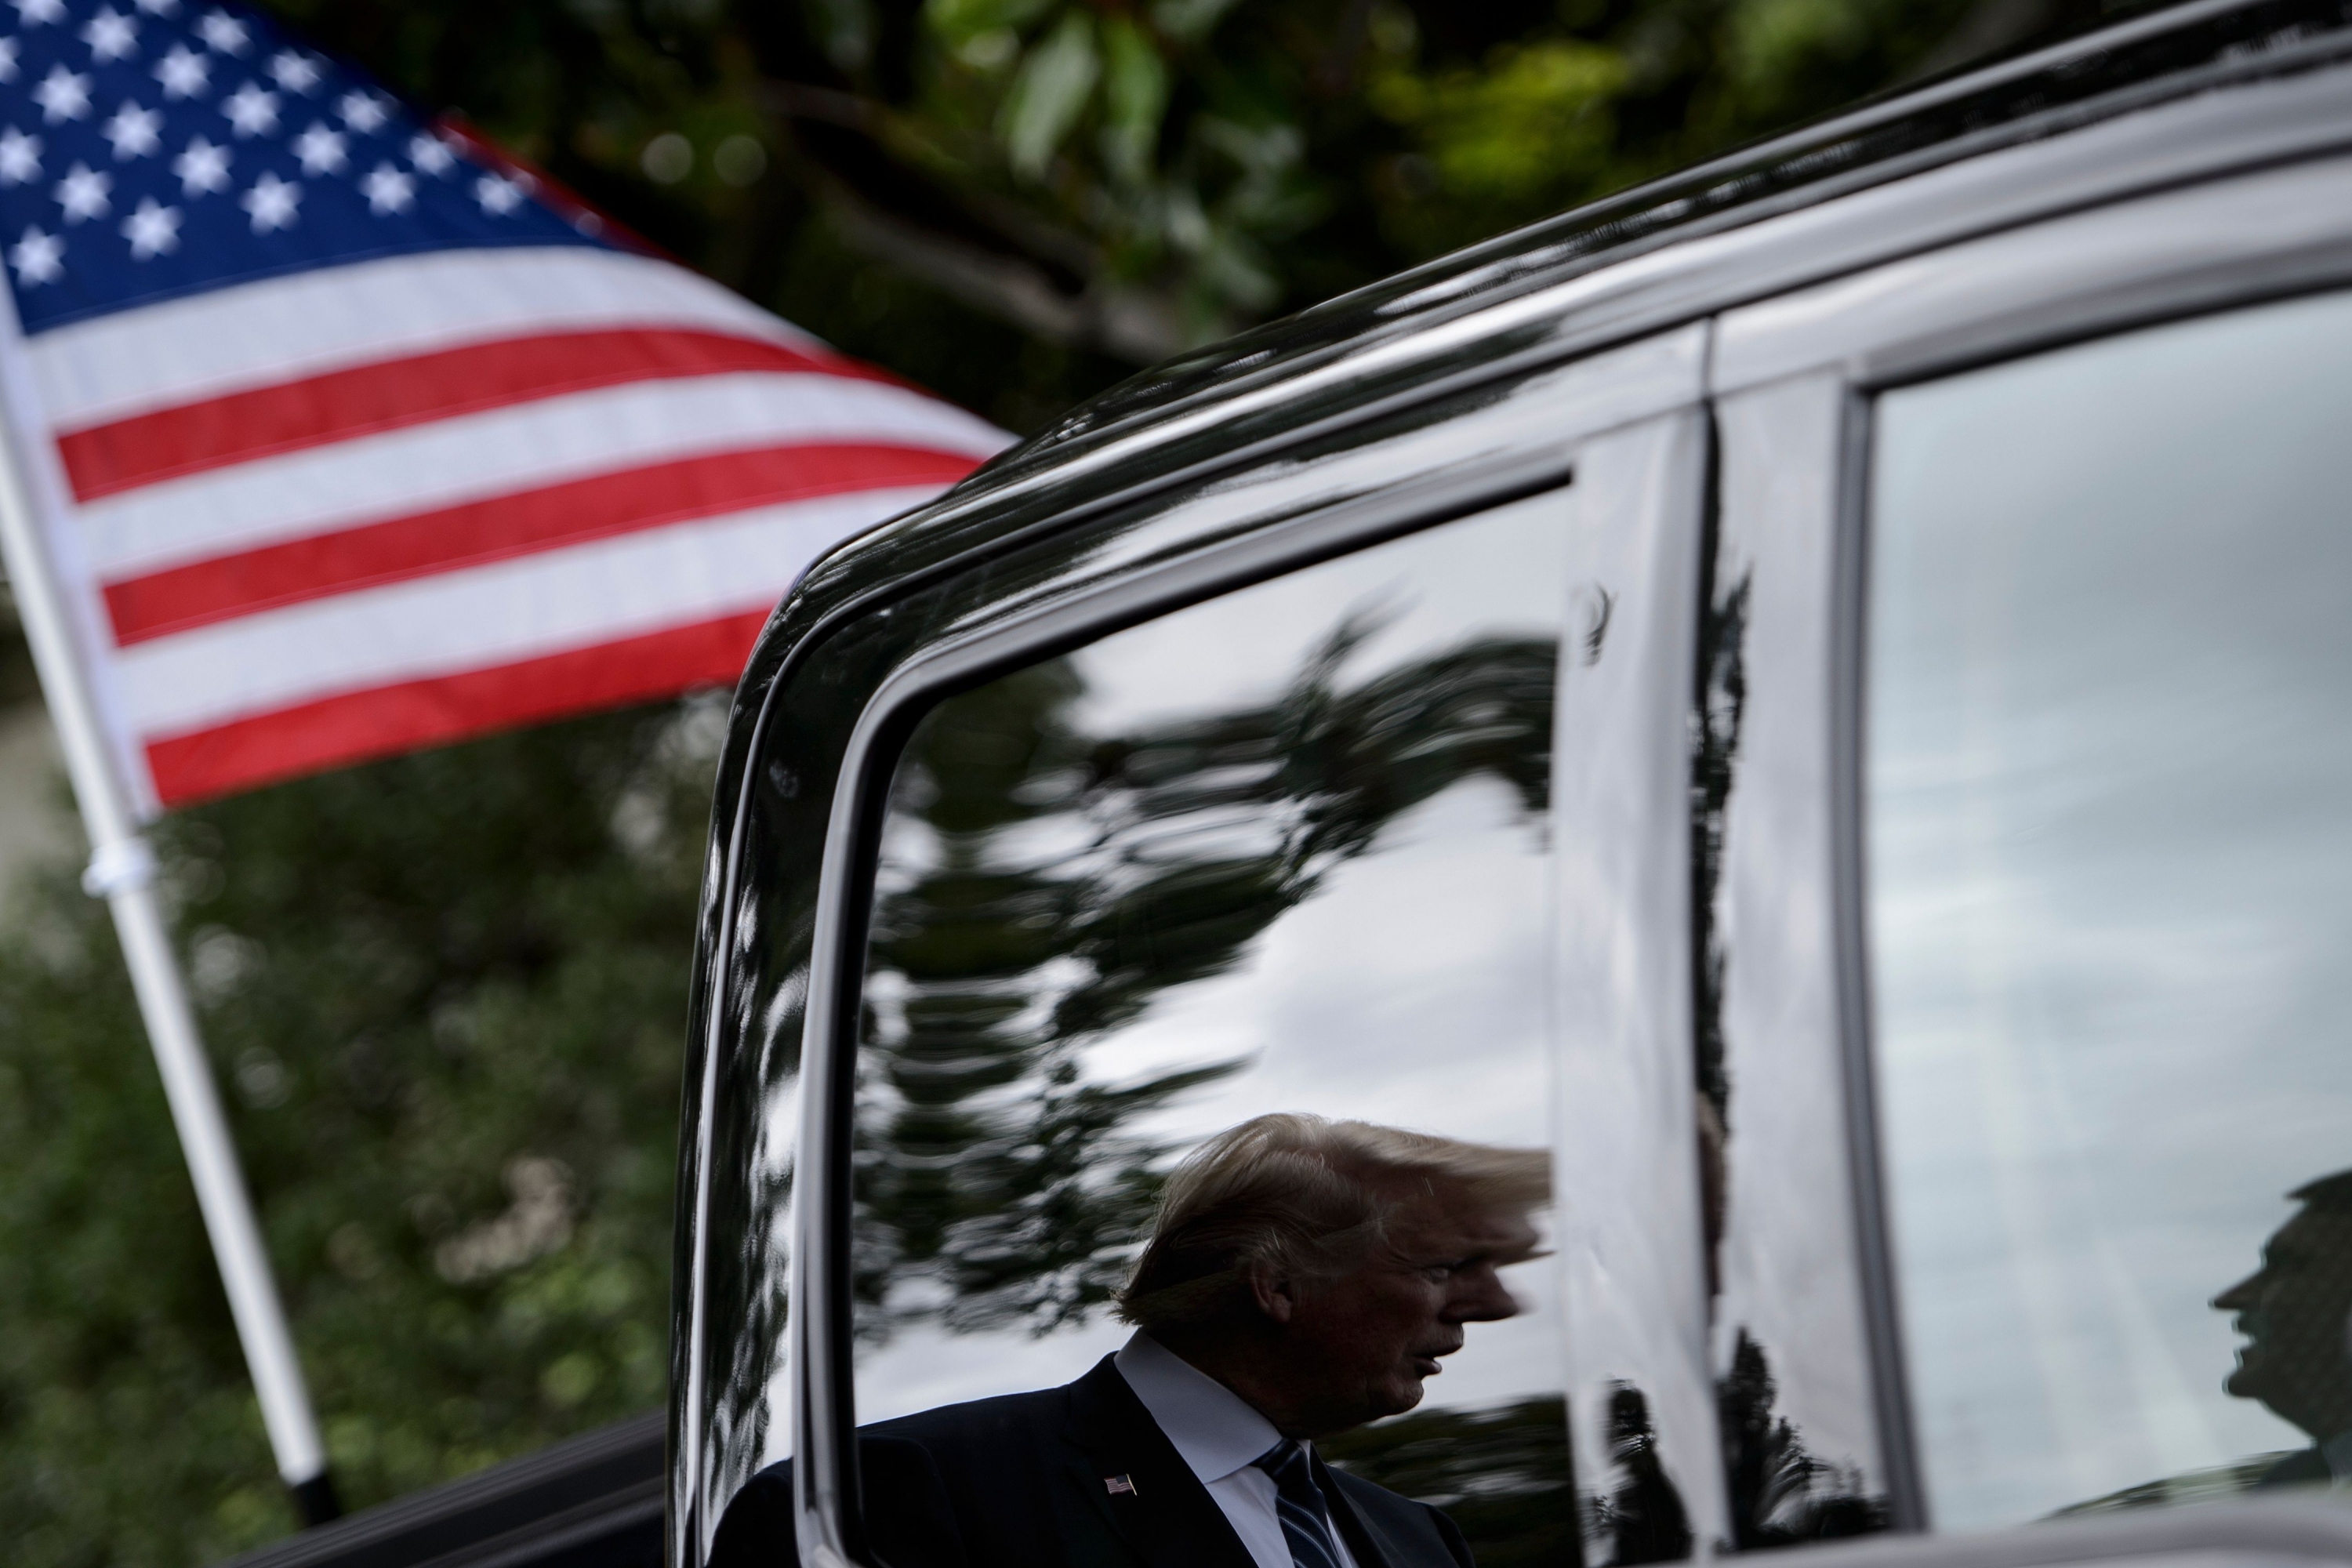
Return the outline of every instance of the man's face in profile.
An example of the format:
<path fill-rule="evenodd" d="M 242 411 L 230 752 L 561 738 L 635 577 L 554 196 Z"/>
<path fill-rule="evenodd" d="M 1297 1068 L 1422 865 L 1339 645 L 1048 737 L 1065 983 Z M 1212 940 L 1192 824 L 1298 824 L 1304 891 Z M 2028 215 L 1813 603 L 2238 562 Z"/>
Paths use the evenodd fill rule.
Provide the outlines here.
<path fill-rule="evenodd" d="M 1299 1288 L 1290 1300 L 1285 1346 L 1297 1356 L 1297 1387 L 1310 1392 L 1301 1400 L 1302 1436 L 1337 1432 L 1412 1409 L 1421 1402 L 1424 1379 L 1440 1372 L 1439 1359 L 1463 1347 L 1465 1323 L 1507 1319 L 1520 1310 L 1499 1277 L 1499 1269 L 1533 1256 L 1539 1237 L 1525 1212 L 1483 1207 L 1459 1185 L 1414 1182 L 1385 1194 L 1401 1203 L 1388 1223 L 1386 1246 L 1352 1274 Z"/>
<path fill-rule="evenodd" d="M 2321 1443 L 2352 1428 L 2352 1216 L 2306 1208 L 2275 1233 L 2264 1248 L 2263 1267 L 2214 1299 L 2214 1308 L 2236 1314 L 2236 1329 L 2247 1340 L 2224 1386 L 2233 1395 L 2256 1399 Z"/>

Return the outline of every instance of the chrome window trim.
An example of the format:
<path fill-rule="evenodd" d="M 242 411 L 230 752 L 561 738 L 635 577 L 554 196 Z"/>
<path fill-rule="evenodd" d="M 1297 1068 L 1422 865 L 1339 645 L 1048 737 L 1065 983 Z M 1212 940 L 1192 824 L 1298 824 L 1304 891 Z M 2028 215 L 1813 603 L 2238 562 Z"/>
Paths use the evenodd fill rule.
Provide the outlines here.
<path fill-rule="evenodd" d="M 1873 1014 L 1864 900 L 1866 837 L 1863 818 L 1863 703 L 1866 650 L 1867 506 L 1872 405 L 1868 395 L 1849 384 L 1844 390 L 1835 483 L 1832 574 L 1825 613 L 1831 617 L 1831 665 L 1827 682 L 1832 864 L 1830 868 L 1840 1052 L 1846 1079 L 1846 1124 L 1856 1243 L 1882 1446 L 1896 1531 L 1918 1534 L 1931 1529 L 1920 1465 L 1899 1289 L 1892 1247 L 1871 1028 Z"/>

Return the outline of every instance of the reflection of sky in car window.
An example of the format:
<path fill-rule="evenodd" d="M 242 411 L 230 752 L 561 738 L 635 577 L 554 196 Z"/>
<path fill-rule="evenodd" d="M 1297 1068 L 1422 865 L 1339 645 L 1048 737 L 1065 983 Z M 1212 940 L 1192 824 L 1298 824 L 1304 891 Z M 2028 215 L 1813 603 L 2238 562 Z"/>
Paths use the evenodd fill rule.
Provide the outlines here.
<path fill-rule="evenodd" d="M 1286 687 L 1307 656 L 1343 619 L 1369 613 L 1381 619 L 1381 631 L 1359 648 L 1344 672 L 1350 681 L 1481 636 L 1555 637 L 1565 602 L 1566 497 L 1553 494 L 1349 556 L 1134 627 L 1093 645 L 1079 656 L 1088 689 L 1077 710 L 1081 723 L 1099 733 L 1269 700 Z"/>
<path fill-rule="evenodd" d="M 2255 1268 L 2263 1240 L 2294 1211 L 2286 1191 L 2352 1165 L 2352 1037 L 2341 985 L 2352 943 L 2352 537 L 2342 431 L 2352 400 L 2352 299 L 2334 296 L 2168 327 L 1887 395 L 1877 433 L 1868 740 L 1872 921 L 1882 1089 L 1909 1357 L 1935 1519 L 1948 1528 L 2015 1521 L 2311 1440 L 2253 1401 L 2223 1392 L 2238 1341 L 2210 1299 Z"/>
<path fill-rule="evenodd" d="M 1079 1063 L 1087 1081 L 1127 1084 L 1174 1067 L 1244 1059 L 1245 1069 L 1146 1112 L 1126 1130 L 1184 1146 L 1265 1110 L 1303 1110 L 1498 1143 L 1548 1144 L 1549 1093 L 1544 1048 L 1548 926 L 1545 837 L 1510 786 L 1475 773 L 1385 822 L 1367 850 L 1333 867 L 1316 891 L 1253 940 L 1232 969 L 1161 992 L 1136 1021 L 1086 1047 Z M 1116 635 L 1072 657 L 1085 687 L 1073 713 L 1089 735 L 1124 735 L 1181 718 L 1247 710 L 1276 699 L 1340 621 L 1366 608 L 1387 614 L 1383 629 L 1346 661 L 1338 684 L 1347 690 L 1393 668 L 1486 637 L 1552 638 L 1564 600 L 1566 498 L 1554 494 L 1376 547 Z M 1127 1330 L 1101 1310 L 1082 1324 L 1036 1338 L 1021 1327 L 958 1334 L 926 1321 L 861 1351 L 856 1394 L 861 1421 L 1071 1379 L 1123 1340 Z M 1466 1345 L 1429 1384 L 1423 1410 L 1558 1393 L 1561 1385 L 1552 1264 L 1536 1260 L 1506 1276 L 1530 1310 L 1510 1322 L 1469 1325 Z M 1064 825 L 1024 824 L 1025 849 L 1057 842 Z M 1255 832 L 1244 822 L 1223 829 L 1246 842 Z"/>

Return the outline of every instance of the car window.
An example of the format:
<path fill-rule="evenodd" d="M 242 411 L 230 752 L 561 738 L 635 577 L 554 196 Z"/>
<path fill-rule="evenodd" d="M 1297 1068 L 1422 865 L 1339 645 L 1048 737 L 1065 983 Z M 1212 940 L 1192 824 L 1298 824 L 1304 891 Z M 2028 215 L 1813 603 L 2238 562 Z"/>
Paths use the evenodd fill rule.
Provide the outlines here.
<path fill-rule="evenodd" d="M 1182 1207 L 1223 1172 L 1293 1214 L 1299 1301 L 1352 1312 L 1366 1269 L 1404 1267 L 1423 1293 L 1364 1332 L 1402 1342 L 1332 1352 L 1329 1372 L 1268 1373 L 1267 1401 L 1328 1397 L 1283 1428 L 1318 1432 L 1313 1447 L 1328 1466 L 1444 1510 L 1486 1561 L 1550 1560 L 1573 1532 L 1554 1266 L 1549 1259 L 1549 784 L 1559 626 L 1565 613 L 1566 491 L 1553 492 L 1367 549 L 1190 607 L 994 679 L 936 707 L 915 731 L 897 771 L 881 839 L 861 1046 L 856 1076 L 854 1268 L 857 1419 L 871 1432 L 912 1435 L 947 1485 L 979 1460 L 947 1443 L 971 1402 L 1097 1377 L 1139 1327 L 1178 1349 L 1178 1360 L 1260 1397 L 1246 1349 L 1273 1309 L 1252 1287 L 1265 1205 L 1234 1198 L 1232 1236 Z M 1377 1189 L 1372 1229 L 1343 1247 L 1287 1184 L 1338 1170 Z M 1141 1471 L 1103 1475 L 1101 1508 L 1136 1510 Z M 1112 1361 L 1150 1405 L 1168 1366 Z M 1454 1218 L 1432 1230 L 1421 1205 L 1433 1193 Z M 880 1512 L 871 1453 L 866 1461 L 869 1521 Z M 1305 1150 L 1301 1176 L 1265 1150 Z M 1408 1169 L 1412 1196 L 1378 1172 Z"/>
<path fill-rule="evenodd" d="M 2343 424 L 2352 402 L 2352 298 L 2336 294 L 2164 326 L 1885 394 L 1876 407 L 1871 502 L 1865 763 L 1868 927 L 1884 1154 L 1912 1400 L 1934 1522 L 1952 1529 L 2329 1484 L 2352 1475 L 2352 1068 L 2342 983 L 2352 952 L 2352 531 Z"/>

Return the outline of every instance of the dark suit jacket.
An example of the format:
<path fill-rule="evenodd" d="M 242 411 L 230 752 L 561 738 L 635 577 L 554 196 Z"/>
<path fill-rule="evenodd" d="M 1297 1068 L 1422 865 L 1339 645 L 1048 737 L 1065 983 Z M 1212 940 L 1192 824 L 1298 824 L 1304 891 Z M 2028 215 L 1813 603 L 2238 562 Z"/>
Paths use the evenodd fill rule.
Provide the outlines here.
<path fill-rule="evenodd" d="M 1061 1387 L 948 1406 L 860 1429 L 860 1462 L 867 1525 L 877 1553 L 893 1568 L 1254 1568 L 1253 1560 L 1218 1507 L 1107 1357 L 1080 1380 Z M 1452 1521 L 1436 1509 L 1319 1464 L 1317 1474 L 1359 1568 L 1474 1568 L 1470 1552 Z M 709 1568 L 793 1568 L 789 1461 L 759 1473 L 730 1503 L 714 1541 Z M 1108 1479 L 1125 1478 L 1134 1489 L 1111 1492 Z"/>

